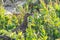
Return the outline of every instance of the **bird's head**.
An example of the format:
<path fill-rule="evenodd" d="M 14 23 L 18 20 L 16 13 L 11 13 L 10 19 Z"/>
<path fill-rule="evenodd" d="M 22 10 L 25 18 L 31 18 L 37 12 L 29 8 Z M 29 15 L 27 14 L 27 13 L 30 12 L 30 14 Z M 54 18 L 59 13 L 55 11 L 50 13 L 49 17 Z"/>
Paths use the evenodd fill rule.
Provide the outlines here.
<path fill-rule="evenodd" d="M 25 14 L 26 17 L 32 16 L 34 14 L 30 13 Z"/>

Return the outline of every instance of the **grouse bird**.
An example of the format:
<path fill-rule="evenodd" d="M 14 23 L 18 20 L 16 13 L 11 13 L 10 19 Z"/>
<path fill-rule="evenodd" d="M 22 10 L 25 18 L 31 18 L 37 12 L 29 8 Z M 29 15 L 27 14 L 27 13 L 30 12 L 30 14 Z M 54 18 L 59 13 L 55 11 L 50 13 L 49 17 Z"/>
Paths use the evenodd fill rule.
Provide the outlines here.
<path fill-rule="evenodd" d="M 14 32 L 18 33 L 18 30 L 21 30 L 24 34 L 26 31 L 27 26 L 28 28 L 27 24 L 28 26 L 28 22 L 27 18 L 33 14 L 31 13 L 32 14 L 26 13 L 28 14 L 25 14 L 23 21 L 20 26 L 19 26 L 13 30 L 11 31 Z"/>

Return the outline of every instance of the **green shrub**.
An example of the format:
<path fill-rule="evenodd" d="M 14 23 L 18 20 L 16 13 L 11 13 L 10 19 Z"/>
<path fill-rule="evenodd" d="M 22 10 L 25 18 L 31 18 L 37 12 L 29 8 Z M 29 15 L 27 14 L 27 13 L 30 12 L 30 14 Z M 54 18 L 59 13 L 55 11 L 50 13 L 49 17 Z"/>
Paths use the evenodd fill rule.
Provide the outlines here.
<path fill-rule="evenodd" d="M 29 4 L 32 3 L 34 4 L 36 2 L 32 0 L 27 0 L 27 2 L 24 4 L 24 7 L 20 6 L 19 9 L 20 10 L 20 15 L 18 16 L 13 15 L 11 16 L 11 15 L 4 15 L 5 12 L 5 9 L 4 8 L 0 8 L 0 33 L 1 35 L 6 35 L 8 36 L 15 39 L 15 40 L 54 40 L 58 38 L 60 38 L 60 14 L 59 13 L 60 13 L 60 8 L 59 7 L 60 7 L 60 4 L 54 2 L 54 4 L 49 4 L 53 2 L 51 1 L 47 5 L 44 3 L 44 1 L 40 0 L 40 4 L 39 5 L 37 5 L 38 3 L 36 4 L 36 6 L 35 5 L 33 5 L 33 7 L 29 9 Z M 28 28 L 26 29 L 26 33 L 23 33 L 19 31 L 17 35 L 15 32 L 12 32 L 10 31 L 11 30 L 17 27 L 17 26 L 20 23 L 21 24 L 23 20 L 24 15 L 28 12 L 30 13 L 33 12 L 33 15 L 28 17 Z M 36 8 L 39 8 L 39 10 L 40 12 L 37 11 Z M 32 10 L 32 9 L 34 9 Z M 20 22 L 18 23 L 18 22 Z M 38 1 L 37 1 L 38 2 Z M 56 5 L 55 5 L 56 4 Z M 20 17 L 20 18 L 19 18 Z"/>

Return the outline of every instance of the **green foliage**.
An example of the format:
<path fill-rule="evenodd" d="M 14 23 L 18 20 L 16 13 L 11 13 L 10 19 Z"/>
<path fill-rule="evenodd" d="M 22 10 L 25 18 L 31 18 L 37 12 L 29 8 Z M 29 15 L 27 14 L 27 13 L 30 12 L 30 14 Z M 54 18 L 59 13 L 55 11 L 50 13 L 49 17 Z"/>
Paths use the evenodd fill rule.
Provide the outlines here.
<path fill-rule="evenodd" d="M 17 25 L 18 21 L 15 15 L 11 16 L 12 15 L 6 15 L 4 14 L 5 12 L 4 8 L 2 6 L 0 9 L 0 29 L 10 30 L 14 28 L 18 25 L 18 23 Z"/>
<path fill-rule="evenodd" d="M 33 5 L 33 7 L 29 9 L 29 4 L 32 3 L 34 4 L 36 1 L 33 0 L 27 0 L 27 2 L 24 4 L 24 7 L 20 6 L 19 9 L 20 10 L 20 15 L 17 16 L 17 17 L 14 15 L 11 16 L 11 15 L 6 15 L 4 14 L 5 13 L 5 9 L 1 7 L 0 7 L 0 33 L 1 35 L 6 35 L 12 38 L 14 38 L 15 40 L 54 40 L 58 38 L 60 38 L 60 8 L 59 7 L 60 7 L 60 4 L 57 3 L 55 1 L 53 5 L 51 0 L 50 1 L 47 5 L 44 3 L 44 1 L 41 0 L 39 0 L 40 1 L 40 4 L 39 5 L 37 5 L 38 3 L 36 5 Z M 21 24 L 23 20 L 24 15 L 28 12 L 30 13 L 31 11 L 33 11 L 33 15 L 28 17 L 28 28 L 26 29 L 26 33 L 23 33 L 19 31 L 17 35 L 15 32 L 11 32 L 12 29 L 16 28 L 18 24 Z M 40 12 L 37 11 L 36 8 L 39 8 L 39 10 Z M 19 18 L 19 17 L 21 17 Z M 38 2 L 38 1 L 37 2 Z M 33 9 L 33 10 L 32 10 Z M 18 19 L 18 20 L 17 20 Z M 19 22 L 19 23 L 18 23 Z"/>

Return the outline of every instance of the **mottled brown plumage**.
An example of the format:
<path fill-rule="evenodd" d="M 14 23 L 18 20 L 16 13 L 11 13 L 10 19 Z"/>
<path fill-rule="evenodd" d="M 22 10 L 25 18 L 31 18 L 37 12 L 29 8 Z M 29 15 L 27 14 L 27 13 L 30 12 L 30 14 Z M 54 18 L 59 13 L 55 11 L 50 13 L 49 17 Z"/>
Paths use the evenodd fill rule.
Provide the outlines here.
<path fill-rule="evenodd" d="M 33 15 L 28 13 L 26 15 L 25 13 L 24 19 L 20 26 L 19 26 L 13 30 L 11 31 L 15 32 L 16 31 L 17 32 L 19 30 L 23 32 L 24 33 L 25 32 L 27 27 L 28 27 L 27 24 L 28 26 L 28 22 L 27 18 L 31 15 Z"/>

